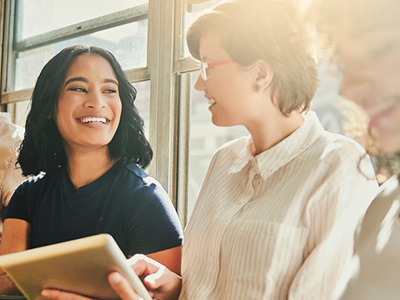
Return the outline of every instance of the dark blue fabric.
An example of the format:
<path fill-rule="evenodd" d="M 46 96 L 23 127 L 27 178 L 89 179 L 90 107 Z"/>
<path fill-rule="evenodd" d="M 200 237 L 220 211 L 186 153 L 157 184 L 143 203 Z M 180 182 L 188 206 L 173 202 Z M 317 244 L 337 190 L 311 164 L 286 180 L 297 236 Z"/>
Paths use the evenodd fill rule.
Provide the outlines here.
<path fill-rule="evenodd" d="M 138 253 L 147 254 L 182 245 L 183 241 L 182 229 L 173 206 L 167 194 L 158 183 L 135 164 L 119 161 L 110 170 L 97 180 L 76 190 L 72 184 L 65 168 L 61 168 L 57 171 L 45 175 L 32 177 L 19 186 L 13 196 L 6 211 L 6 218 L 14 218 L 26 220 L 32 227 L 31 248 L 47 245 L 102 233 L 108 233 L 112 235 L 126 256 Z"/>

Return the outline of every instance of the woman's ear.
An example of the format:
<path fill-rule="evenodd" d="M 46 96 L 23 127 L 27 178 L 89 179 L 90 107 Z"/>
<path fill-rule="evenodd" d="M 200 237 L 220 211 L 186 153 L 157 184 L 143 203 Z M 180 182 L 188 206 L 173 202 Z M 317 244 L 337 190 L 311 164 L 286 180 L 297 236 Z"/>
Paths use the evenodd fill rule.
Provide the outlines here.
<path fill-rule="evenodd" d="M 272 80 L 273 76 L 273 70 L 271 66 L 266 62 L 263 60 L 258 60 L 254 65 L 256 73 L 255 80 L 255 87 L 254 87 L 256 92 L 263 91 L 268 88 Z"/>

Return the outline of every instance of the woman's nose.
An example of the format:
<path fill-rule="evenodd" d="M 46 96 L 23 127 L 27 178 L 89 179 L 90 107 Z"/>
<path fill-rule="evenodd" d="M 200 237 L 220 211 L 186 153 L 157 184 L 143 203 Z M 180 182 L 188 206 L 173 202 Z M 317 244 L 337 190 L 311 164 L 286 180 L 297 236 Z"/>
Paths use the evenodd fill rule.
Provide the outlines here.
<path fill-rule="evenodd" d="M 205 89 L 205 82 L 201 76 L 202 75 L 199 75 L 194 85 L 194 88 L 199 91 L 201 91 Z"/>
<path fill-rule="evenodd" d="M 103 94 L 100 92 L 96 92 L 98 91 L 88 94 L 87 100 L 85 102 L 85 106 L 91 108 L 96 108 L 94 109 L 106 107 L 105 106 L 105 102 L 103 98 Z"/>

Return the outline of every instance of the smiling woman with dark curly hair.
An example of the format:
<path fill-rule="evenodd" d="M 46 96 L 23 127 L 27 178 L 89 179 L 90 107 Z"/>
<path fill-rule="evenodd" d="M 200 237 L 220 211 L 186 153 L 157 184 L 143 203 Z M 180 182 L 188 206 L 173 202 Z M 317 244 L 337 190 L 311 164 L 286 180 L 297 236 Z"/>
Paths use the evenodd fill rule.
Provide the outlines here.
<path fill-rule="evenodd" d="M 26 131 L 18 159 L 24 174 L 33 176 L 18 187 L 11 200 L 7 211 L 0 254 L 5 254 L 102 233 L 111 234 L 127 257 L 140 253 L 145 253 L 180 272 L 182 231 L 177 215 L 167 194 L 160 185 L 143 170 L 151 161 L 152 150 L 144 134 L 143 122 L 134 105 L 136 90 L 127 80 L 119 64 L 111 53 L 100 48 L 84 46 L 73 46 L 64 49 L 49 61 L 40 73 L 33 92 L 31 109 L 26 122 Z M 0 281 L 0 293 L 18 293 L 17 288 L 3 275 Z"/>

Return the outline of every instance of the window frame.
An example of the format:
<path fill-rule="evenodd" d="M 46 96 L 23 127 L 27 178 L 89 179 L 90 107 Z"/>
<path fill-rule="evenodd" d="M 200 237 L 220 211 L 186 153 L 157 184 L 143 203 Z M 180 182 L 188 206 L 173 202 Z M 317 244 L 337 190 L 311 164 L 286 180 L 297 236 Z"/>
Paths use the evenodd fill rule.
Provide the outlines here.
<path fill-rule="evenodd" d="M 185 226 L 187 219 L 186 211 L 188 196 L 188 178 L 190 109 L 191 73 L 199 69 L 194 59 L 190 57 L 184 57 L 185 29 L 185 13 L 194 5 L 209 0 L 149 0 L 148 4 L 144 4 L 131 8 L 96 18 L 87 20 L 71 25 L 21 40 L 12 44 L 17 35 L 14 26 L 17 9 L 17 0 L 1 0 L 0 29 L 0 37 L 4 41 L 0 50 L 1 61 L 0 100 L 0 110 L 10 112 L 14 121 L 18 112 L 16 108 L 18 102 L 30 100 L 33 88 L 11 91 L 6 91 L 6 86 L 14 83 L 5 81 L 14 78 L 14 74 L 6 73 L 14 70 L 15 54 L 19 51 L 23 51 L 65 40 L 136 21 L 148 17 L 147 62 L 147 67 L 124 70 L 130 83 L 150 81 L 150 109 L 149 140 L 154 150 L 154 158 L 147 171 L 152 176 L 156 178 L 167 191 L 178 212 L 181 222 Z"/>
<path fill-rule="evenodd" d="M 2 19 L 4 19 L 4 27 L 2 31 L 5 37 L 2 49 L 2 55 L 1 86 L 1 95 L 0 104 L 3 106 L 29 100 L 33 90 L 32 88 L 12 91 L 7 91 L 7 86 L 13 86 L 15 75 L 12 73 L 15 68 L 16 53 L 33 49 L 89 34 L 103 30 L 145 19 L 148 15 L 148 5 L 144 4 L 84 21 L 24 39 L 18 40 L 17 36 L 19 35 L 18 26 L 14 26 L 17 12 L 20 9 L 18 3 L 22 3 L 15 0 L 2 0 Z M 131 69 L 125 71 L 129 81 L 133 82 L 149 80 L 149 72 L 148 67 Z"/>

